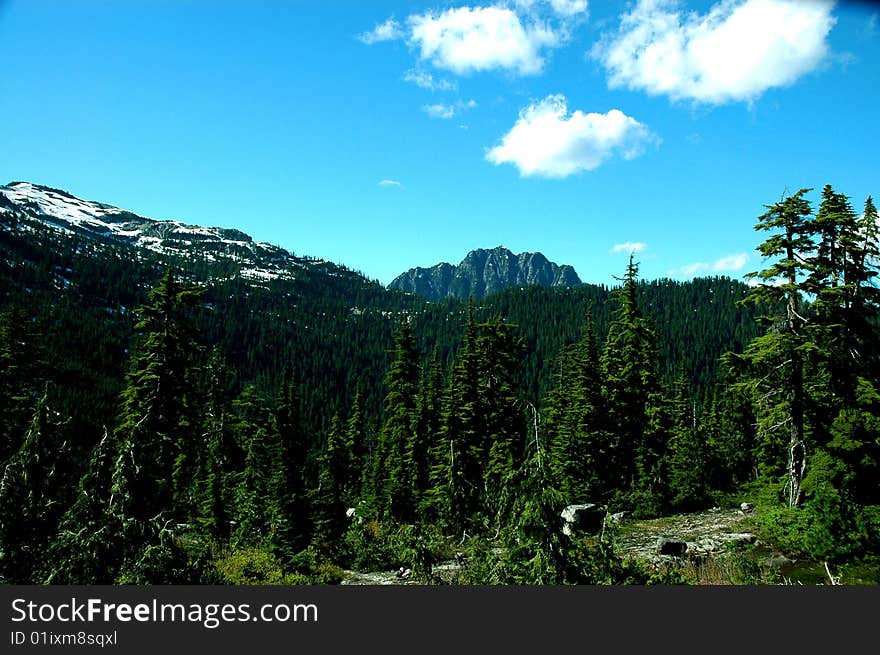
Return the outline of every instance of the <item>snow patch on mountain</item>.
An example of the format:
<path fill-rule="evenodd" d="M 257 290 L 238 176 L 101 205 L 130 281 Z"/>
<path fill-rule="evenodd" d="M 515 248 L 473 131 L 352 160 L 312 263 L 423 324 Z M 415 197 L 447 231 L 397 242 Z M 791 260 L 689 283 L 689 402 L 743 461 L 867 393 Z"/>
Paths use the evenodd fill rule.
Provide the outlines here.
<path fill-rule="evenodd" d="M 187 256 L 200 256 L 209 261 L 228 261 L 241 265 L 240 275 L 246 279 L 265 282 L 280 278 L 294 278 L 293 269 L 305 267 L 304 263 L 282 248 L 264 242 L 255 242 L 245 233 L 234 229 L 193 225 L 174 220 L 158 220 L 142 216 L 114 206 L 78 198 L 64 191 L 27 182 L 14 182 L 0 188 L 0 195 L 4 196 L 7 202 L 0 204 L 0 208 L 12 206 L 15 213 L 22 217 L 34 219 L 58 231 L 107 238 L 164 255 Z"/>

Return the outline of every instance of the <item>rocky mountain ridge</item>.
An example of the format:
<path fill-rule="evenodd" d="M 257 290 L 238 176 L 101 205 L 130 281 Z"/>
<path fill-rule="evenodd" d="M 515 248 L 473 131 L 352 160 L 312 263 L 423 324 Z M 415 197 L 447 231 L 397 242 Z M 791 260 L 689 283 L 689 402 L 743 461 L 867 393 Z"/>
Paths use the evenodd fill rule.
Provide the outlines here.
<path fill-rule="evenodd" d="M 14 222 L 18 229 L 32 229 L 38 225 L 92 239 L 149 250 L 163 255 L 202 259 L 208 262 L 228 263 L 244 278 L 257 282 L 281 278 L 293 278 L 297 270 L 323 261 L 297 257 L 280 247 L 255 241 L 248 235 L 237 229 L 191 225 L 175 220 L 155 220 L 108 204 L 80 199 L 62 190 L 27 182 L 13 182 L 0 188 L 0 212 L 5 227 L 10 228 Z"/>
<path fill-rule="evenodd" d="M 447 297 L 465 299 L 472 296 L 477 300 L 506 288 L 535 285 L 546 287 L 571 287 L 583 284 L 571 265 L 559 265 L 550 261 L 540 252 L 513 253 L 503 245 L 492 249 L 477 249 L 470 252 L 457 266 L 444 262 L 429 268 L 417 267 L 403 273 L 388 284 L 389 288 L 419 295 L 430 300 L 443 300 Z"/>

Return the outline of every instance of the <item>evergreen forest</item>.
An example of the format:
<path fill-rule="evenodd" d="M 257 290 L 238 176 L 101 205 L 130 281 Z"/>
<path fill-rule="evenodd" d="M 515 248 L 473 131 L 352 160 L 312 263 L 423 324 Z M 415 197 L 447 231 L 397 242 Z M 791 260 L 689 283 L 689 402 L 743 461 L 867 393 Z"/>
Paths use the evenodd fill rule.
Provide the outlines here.
<path fill-rule="evenodd" d="M 290 278 L 256 281 L 243 278 L 232 264 L 135 249 L 107 238 L 59 231 L 0 205 L 0 582 L 7 584 L 336 584 L 350 571 L 405 571 L 408 580 L 439 585 L 438 563 L 455 561 L 460 584 L 688 584 L 702 581 L 691 567 L 624 556 L 616 545 L 627 523 L 748 503 L 751 528 L 771 554 L 821 564 L 831 583 L 853 569 L 870 582 L 880 582 L 880 308 L 878 214 L 871 198 L 858 204 L 828 185 L 814 207 L 804 188 L 772 204 L 755 220 L 762 266 L 744 283 L 724 277 L 644 281 L 632 256 L 613 287 L 510 288 L 477 301 L 430 301 L 392 290 L 341 266 L 314 259 Z M 561 514 L 567 506 L 590 503 L 602 510 L 604 528 L 590 533 L 564 533 Z M 772 582 L 746 545 L 735 552 L 741 583 Z"/>

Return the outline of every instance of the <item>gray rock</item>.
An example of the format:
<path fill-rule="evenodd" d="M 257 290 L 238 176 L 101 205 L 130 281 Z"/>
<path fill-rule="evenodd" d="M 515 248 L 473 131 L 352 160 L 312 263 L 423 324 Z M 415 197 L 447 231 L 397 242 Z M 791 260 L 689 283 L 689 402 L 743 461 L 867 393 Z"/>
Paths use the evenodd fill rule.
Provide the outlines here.
<path fill-rule="evenodd" d="M 756 535 L 749 533 L 725 533 L 720 535 L 720 538 L 726 543 L 734 542 L 739 543 L 754 544 L 757 540 Z"/>
<path fill-rule="evenodd" d="M 430 300 L 440 300 L 450 297 L 466 299 L 470 296 L 479 299 L 506 288 L 531 285 L 550 287 L 566 287 L 579 286 L 582 282 L 573 268 L 568 265 L 558 265 L 549 261 L 542 253 L 513 253 L 502 245 L 491 250 L 479 249 L 472 251 L 456 266 L 444 262 L 430 268 L 414 268 L 400 275 L 389 284 L 389 288 L 420 295 Z"/>
<path fill-rule="evenodd" d="M 684 541 L 666 537 L 659 537 L 656 544 L 656 552 L 661 555 L 682 556 L 687 552 L 688 544 Z"/>
<path fill-rule="evenodd" d="M 694 543 L 688 543 L 688 552 L 695 551 L 700 551 L 708 553 L 716 551 L 720 545 L 718 541 L 711 537 L 705 537 Z"/>
<path fill-rule="evenodd" d="M 613 524 L 617 524 L 623 522 L 631 514 L 627 511 L 623 511 L 612 514 L 608 517 L 608 521 Z"/>
<path fill-rule="evenodd" d="M 770 557 L 767 561 L 767 565 L 773 568 L 781 568 L 793 563 L 793 560 L 780 555 Z"/>
<path fill-rule="evenodd" d="M 749 513 L 754 511 L 754 506 L 752 503 L 744 502 L 742 502 L 740 508 L 743 513 Z"/>
<path fill-rule="evenodd" d="M 604 507 L 593 503 L 585 503 L 587 504 L 569 505 L 562 511 L 561 516 L 564 522 L 563 527 L 563 533 L 569 536 L 579 533 L 596 533 L 601 531 L 603 527 L 606 513 Z"/>

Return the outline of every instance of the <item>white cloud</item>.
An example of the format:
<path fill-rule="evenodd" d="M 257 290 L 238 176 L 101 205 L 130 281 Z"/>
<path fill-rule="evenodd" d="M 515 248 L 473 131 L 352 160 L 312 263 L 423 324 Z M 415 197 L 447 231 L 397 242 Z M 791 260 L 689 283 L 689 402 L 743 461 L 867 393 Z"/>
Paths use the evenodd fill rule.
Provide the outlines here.
<path fill-rule="evenodd" d="M 640 0 L 633 10 L 622 17 L 618 33 L 604 36 L 590 53 L 607 69 L 609 86 L 643 90 L 651 94 L 665 94 L 676 100 L 687 99 L 710 104 L 721 104 L 733 101 L 753 101 L 770 88 L 787 86 L 817 67 L 829 54 L 827 37 L 837 20 L 831 14 L 834 0 L 719 0 L 704 16 L 693 12 L 683 14 L 676 0 Z"/>
<path fill-rule="evenodd" d="M 358 36 L 359 41 L 369 45 L 380 42 L 395 40 L 403 37 L 404 33 L 400 25 L 396 20 L 390 18 L 384 22 L 376 25 L 372 31 L 363 33 Z"/>
<path fill-rule="evenodd" d="M 550 3 L 556 13 L 565 16 L 571 16 L 586 13 L 588 10 L 588 0 L 550 0 Z"/>
<path fill-rule="evenodd" d="M 448 105 L 441 103 L 422 106 L 423 111 L 433 118 L 449 119 L 455 116 L 455 107 L 452 105 Z"/>
<path fill-rule="evenodd" d="M 416 69 L 410 69 L 405 74 L 403 79 L 425 89 L 433 91 L 454 91 L 458 86 L 453 82 L 448 80 L 435 78 L 428 72 Z"/>
<path fill-rule="evenodd" d="M 623 243 L 616 244 L 611 248 L 610 253 L 615 254 L 624 253 L 628 254 L 641 252 L 647 248 L 647 244 L 643 242 L 625 242 Z"/>
<path fill-rule="evenodd" d="M 500 144 L 487 151 L 486 159 L 495 164 L 512 163 L 518 168 L 522 176 L 537 176 L 553 178 L 563 178 L 578 172 L 593 170 L 614 154 L 619 152 L 626 160 L 638 156 L 646 144 L 660 142 L 647 127 L 615 108 L 604 114 L 575 111 L 569 115 L 565 96 L 552 95 L 523 109 L 515 125 L 502 139 Z"/>
<path fill-rule="evenodd" d="M 587 14 L 589 5 L 588 0 L 516 0 L 514 4 L 527 10 L 534 9 L 541 5 L 548 4 L 557 15 L 564 17 L 570 17 Z"/>
<path fill-rule="evenodd" d="M 670 271 L 671 275 L 690 277 L 700 274 L 711 273 L 732 273 L 740 271 L 745 267 L 749 260 L 749 255 L 745 253 L 738 253 L 725 256 L 711 263 L 701 262 L 695 262 Z"/>
<path fill-rule="evenodd" d="M 378 182 L 378 186 L 386 188 L 402 188 L 402 183 L 396 180 L 387 179 L 383 179 Z"/>
<path fill-rule="evenodd" d="M 465 110 L 473 108 L 477 106 L 476 101 L 472 100 L 466 101 L 458 101 L 453 104 L 435 103 L 437 104 L 426 105 L 422 107 L 423 111 L 433 118 L 448 119 L 460 114 Z"/>
<path fill-rule="evenodd" d="M 570 17 L 587 13 L 588 9 L 588 0 L 550 0 L 550 4 L 555 12 L 562 16 Z"/>
<path fill-rule="evenodd" d="M 512 71 L 522 75 L 538 74 L 545 64 L 542 49 L 559 46 L 565 37 L 537 19 L 524 24 L 516 12 L 504 6 L 472 7 L 465 6 L 446 10 L 441 13 L 429 12 L 408 17 L 410 33 L 409 42 L 418 49 L 421 59 L 430 61 L 434 66 L 460 74 L 500 69 Z"/>

